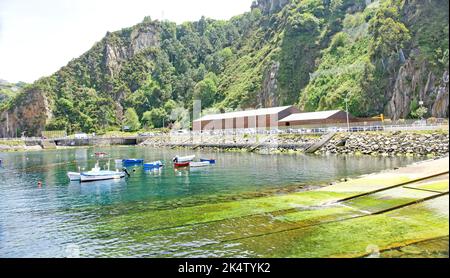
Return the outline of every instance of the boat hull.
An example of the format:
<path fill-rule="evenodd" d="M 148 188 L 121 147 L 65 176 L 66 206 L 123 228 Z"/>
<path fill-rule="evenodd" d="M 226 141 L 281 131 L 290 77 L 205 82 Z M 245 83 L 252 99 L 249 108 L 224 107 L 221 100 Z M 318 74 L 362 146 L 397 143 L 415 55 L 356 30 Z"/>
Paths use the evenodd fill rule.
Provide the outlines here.
<path fill-rule="evenodd" d="M 115 180 L 119 180 L 125 177 L 125 174 L 119 174 L 121 175 L 107 176 L 81 176 L 80 181 L 83 182 L 91 182 L 98 181 Z"/>
<path fill-rule="evenodd" d="M 201 162 L 209 162 L 211 164 L 216 164 L 216 160 L 214 159 L 200 159 Z"/>
<path fill-rule="evenodd" d="M 81 179 L 81 174 L 79 173 L 74 172 L 70 172 L 67 174 L 70 181 L 80 181 Z"/>
<path fill-rule="evenodd" d="M 144 169 L 158 169 L 163 168 L 163 165 L 144 165 Z"/>
<path fill-rule="evenodd" d="M 174 163 L 175 168 L 189 167 L 190 165 L 190 163 L 188 162 L 183 162 L 181 163 Z"/>
<path fill-rule="evenodd" d="M 144 160 L 142 159 L 128 159 L 126 160 L 122 160 L 122 163 L 125 165 L 134 165 L 143 164 L 144 162 Z"/>
<path fill-rule="evenodd" d="M 209 162 L 191 162 L 189 165 L 189 166 L 194 168 L 207 167 L 211 165 L 211 163 Z"/>
<path fill-rule="evenodd" d="M 154 161 L 156 162 L 145 163 L 144 166 L 146 168 L 156 168 L 163 167 L 163 163 L 160 161 Z"/>
<path fill-rule="evenodd" d="M 81 174 L 80 177 L 80 181 L 83 182 L 106 181 L 104 180 L 119 180 L 125 177 L 125 173 L 123 172 L 116 172 L 118 173 L 104 174 Z"/>

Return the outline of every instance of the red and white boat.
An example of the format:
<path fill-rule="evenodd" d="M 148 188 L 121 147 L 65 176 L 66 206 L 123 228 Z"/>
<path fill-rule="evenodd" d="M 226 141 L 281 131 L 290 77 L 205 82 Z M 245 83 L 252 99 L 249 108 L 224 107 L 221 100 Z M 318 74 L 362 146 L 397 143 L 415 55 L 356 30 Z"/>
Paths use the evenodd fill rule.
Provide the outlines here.
<path fill-rule="evenodd" d="M 190 166 L 190 162 L 175 162 L 174 165 L 175 168 L 179 168 L 188 167 Z"/>

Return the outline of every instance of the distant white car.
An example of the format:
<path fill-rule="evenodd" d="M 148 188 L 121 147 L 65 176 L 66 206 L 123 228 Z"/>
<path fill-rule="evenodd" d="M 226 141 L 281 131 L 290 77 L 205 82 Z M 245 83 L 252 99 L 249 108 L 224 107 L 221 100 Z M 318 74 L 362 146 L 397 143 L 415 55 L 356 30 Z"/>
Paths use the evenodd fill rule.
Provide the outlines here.
<path fill-rule="evenodd" d="M 426 120 L 420 120 L 415 122 L 414 121 L 413 126 L 426 126 L 427 124 Z"/>
<path fill-rule="evenodd" d="M 176 130 L 178 131 L 174 131 L 173 134 L 181 135 L 185 135 L 189 134 L 189 131 L 185 130 Z"/>
<path fill-rule="evenodd" d="M 74 135 L 75 139 L 88 139 L 88 135 L 85 133 L 79 133 Z"/>

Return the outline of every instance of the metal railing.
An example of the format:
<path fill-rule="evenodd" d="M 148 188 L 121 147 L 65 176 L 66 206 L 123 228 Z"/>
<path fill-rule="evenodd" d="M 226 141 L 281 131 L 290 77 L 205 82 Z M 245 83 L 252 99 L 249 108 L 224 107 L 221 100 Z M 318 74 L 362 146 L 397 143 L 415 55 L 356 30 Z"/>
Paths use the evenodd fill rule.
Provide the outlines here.
<path fill-rule="evenodd" d="M 311 135 L 321 135 L 333 132 L 349 132 L 353 133 L 362 132 L 389 131 L 423 131 L 430 130 L 449 129 L 448 122 L 420 121 L 409 120 L 403 121 L 390 122 L 351 123 L 349 130 L 347 124 L 321 125 L 316 125 L 297 127 L 279 127 L 268 129 L 264 128 L 230 129 L 219 130 L 193 131 L 184 130 L 182 131 L 173 131 L 168 134 L 154 133 L 142 134 L 135 136 L 100 136 L 88 135 L 82 138 L 77 138 L 72 135 L 61 138 L 53 138 L 47 140 L 71 140 L 106 139 L 113 139 L 122 138 L 134 139 L 139 137 L 144 138 L 158 137 L 162 135 L 179 136 L 220 136 L 243 135 L 278 135 L 288 134 Z M 46 138 L 38 137 L 21 137 L 19 138 L 0 138 L 0 143 L 3 141 L 38 141 Z"/>

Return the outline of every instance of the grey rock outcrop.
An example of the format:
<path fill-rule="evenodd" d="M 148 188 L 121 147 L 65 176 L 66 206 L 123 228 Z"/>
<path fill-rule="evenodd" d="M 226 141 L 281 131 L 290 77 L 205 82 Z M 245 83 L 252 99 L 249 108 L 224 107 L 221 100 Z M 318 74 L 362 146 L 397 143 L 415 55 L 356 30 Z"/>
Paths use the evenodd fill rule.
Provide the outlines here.
<path fill-rule="evenodd" d="M 267 71 L 266 75 L 263 82 L 263 86 L 262 90 L 258 96 L 258 102 L 261 107 L 275 107 L 280 105 L 277 98 L 277 90 L 278 86 L 277 82 L 277 78 L 280 66 L 280 62 L 274 62 Z"/>
<path fill-rule="evenodd" d="M 400 69 L 395 82 L 389 102 L 386 108 L 386 114 L 390 117 L 395 120 L 407 118 L 411 112 L 411 103 L 415 100 L 424 102 L 424 106 L 428 108 L 429 116 L 440 118 L 448 117 L 449 113 L 448 107 L 449 101 L 448 72 L 444 73 L 442 78 L 437 77 L 435 73 L 431 71 L 426 62 L 419 63 L 413 59 L 408 59 L 404 65 Z"/>
<path fill-rule="evenodd" d="M 289 0 L 257 0 L 252 3 L 252 9 L 259 8 L 262 12 L 266 14 L 270 14 L 276 12 L 280 10 L 286 5 L 289 3 Z"/>

